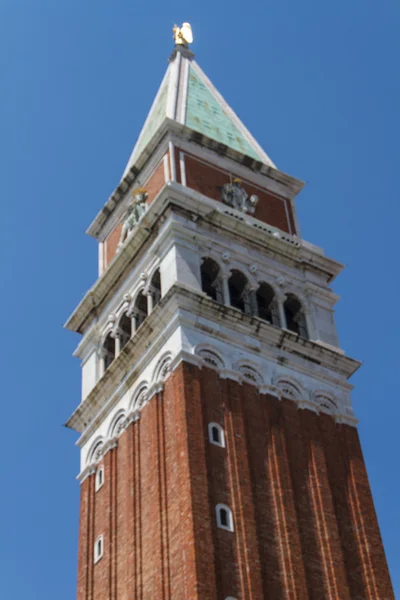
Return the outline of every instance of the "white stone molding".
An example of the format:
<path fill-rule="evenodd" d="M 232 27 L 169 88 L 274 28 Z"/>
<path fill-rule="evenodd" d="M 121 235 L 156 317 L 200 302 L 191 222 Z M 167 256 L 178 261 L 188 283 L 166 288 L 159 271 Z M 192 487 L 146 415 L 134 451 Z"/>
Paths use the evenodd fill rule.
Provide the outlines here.
<path fill-rule="evenodd" d="M 279 400 L 283 399 L 282 398 L 282 393 L 280 389 L 274 385 L 264 384 L 258 388 L 259 394 L 271 395 L 276 397 Z"/>
<path fill-rule="evenodd" d="M 115 313 L 115 315 L 117 323 L 121 320 L 122 316 L 126 313 L 129 307 L 132 300 L 131 294 L 129 293 L 125 293 L 120 304 Z"/>
<path fill-rule="evenodd" d="M 116 319 L 115 315 L 110 315 L 108 318 L 107 322 L 101 333 L 100 339 L 99 342 L 99 348 L 102 348 L 108 335 L 112 335 L 115 330 L 115 327 Z"/>
<path fill-rule="evenodd" d="M 299 407 L 322 412 L 314 398 L 316 391 L 328 395 L 338 403 L 338 410 L 334 417 L 336 421 L 354 426 L 356 422 L 353 416 L 349 396 L 351 387 L 346 380 L 356 368 L 357 363 L 315 343 L 304 340 L 297 341 L 295 334 L 280 331 L 266 323 L 238 314 L 238 311 L 206 299 L 193 290 L 175 285 L 162 300 L 161 306 L 155 308 L 135 337 L 127 343 L 120 355 L 110 366 L 105 376 L 90 393 L 71 418 L 68 425 L 82 433 L 79 445 L 82 449 L 82 468 L 81 479 L 90 473 L 91 460 L 87 458 L 93 447 L 93 437 L 101 433 L 107 450 L 110 422 L 116 418 L 116 411 L 122 409 L 136 421 L 142 407 L 134 402 L 143 390 L 143 403 L 149 402 L 152 395 L 163 388 L 163 380 L 183 361 L 205 367 L 210 366 L 219 372 L 221 378 L 228 378 L 241 383 L 245 380 L 239 368 L 243 363 L 255 368 L 263 378 L 263 383 L 252 381 L 260 393 L 281 396 L 277 383 L 288 382 L 297 388 L 293 399 Z M 208 364 L 198 352 L 203 349 L 215 353 L 209 358 L 217 364 Z M 156 334 L 155 325 L 160 323 L 161 318 L 163 326 L 162 335 Z M 163 362 L 167 358 L 166 371 L 162 372 Z M 105 310 L 106 316 L 111 312 L 108 305 Z M 139 372 L 141 379 L 136 380 Z M 271 382 L 270 374 L 274 376 Z"/>
<path fill-rule="evenodd" d="M 221 379 L 230 379 L 237 382 L 241 384 L 242 382 L 242 376 L 238 371 L 231 369 L 226 368 L 221 370 L 219 374 Z"/>
<path fill-rule="evenodd" d="M 307 399 L 301 399 L 303 400 L 298 400 L 297 403 L 298 409 L 305 409 L 318 413 L 318 408 L 315 403 Z"/>

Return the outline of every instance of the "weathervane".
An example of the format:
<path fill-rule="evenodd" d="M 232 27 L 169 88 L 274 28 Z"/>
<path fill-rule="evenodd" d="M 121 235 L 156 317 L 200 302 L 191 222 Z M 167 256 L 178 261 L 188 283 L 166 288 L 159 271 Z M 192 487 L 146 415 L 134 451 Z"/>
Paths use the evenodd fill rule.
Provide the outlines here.
<path fill-rule="evenodd" d="M 187 48 L 193 41 L 193 35 L 191 26 L 188 22 L 183 23 L 181 28 L 174 24 L 173 31 L 175 45 L 181 45 Z"/>

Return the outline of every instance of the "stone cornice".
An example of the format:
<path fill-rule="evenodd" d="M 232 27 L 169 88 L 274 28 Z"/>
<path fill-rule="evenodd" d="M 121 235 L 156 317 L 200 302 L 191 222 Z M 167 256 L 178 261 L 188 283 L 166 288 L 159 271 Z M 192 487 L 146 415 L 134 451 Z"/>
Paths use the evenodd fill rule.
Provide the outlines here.
<path fill-rule="evenodd" d="M 128 391 L 140 375 L 143 365 L 154 357 L 175 329 L 185 321 L 185 312 L 195 319 L 197 327 L 201 329 L 207 319 L 223 323 L 225 329 L 243 333 L 243 344 L 252 346 L 251 339 L 257 347 L 262 343 L 276 348 L 290 360 L 290 356 L 296 356 L 298 360 L 303 361 L 303 368 L 313 372 L 313 365 L 318 365 L 346 378 L 350 377 L 360 366 L 359 362 L 314 342 L 306 340 L 287 330 L 282 330 L 254 317 L 247 316 L 234 308 L 219 305 L 200 292 L 196 292 L 180 285 L 174 285 L 160 301 L 133 337 L 126 345 L 87 397 L 79 406 L 68 421 L 67 426 L 81 432 L 90 425 L 91 430 L 102 420 L 101 412 L 106 404 L 110 408 Z M 237 373 L 231 374 L 224 372 L 225 377 L 237 377 Z M 179 360 L 175 357 L 176 365 Z"/>
<path fill-rule="evenodd" d="M 342 270 L 343 265 L 326 257 L 316 248 L 304 243 L 298 238 L 288 235 L 249 216 L 245 215 L 179 184 L 168 182 L 159 193 L 150 206 L 133 235 L 84 297 L 65 325 L 68 329 L 83 333 L 97 313 L 101 305 L 108 296 L 115 291 L 115 286 L 121 285 L 129 272 L 128 266 L 139 253 L 142 247 L 150 238 L 155 236 L 156 227 L 159 220 L 169 206 L 176 206 L 199 217 L 232 235 L 239 236 L 247 243 L 255 244 L 261 249 L 267 249 L 281 257 L 299 263 L 304 268 L 315 269 L 325 275 L 329 282 Z"/>

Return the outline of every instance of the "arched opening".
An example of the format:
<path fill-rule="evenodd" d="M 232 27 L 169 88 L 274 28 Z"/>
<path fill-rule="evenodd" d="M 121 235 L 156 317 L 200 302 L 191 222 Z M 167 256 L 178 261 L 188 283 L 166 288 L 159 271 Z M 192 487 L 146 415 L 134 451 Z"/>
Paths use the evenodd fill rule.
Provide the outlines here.
<path fill-rule="evenodd" d="M 153 295 L 153 307 L 158 303 L 161 298 L 161 286 L 160 269 L 157 269 L 152 277 L 150 290 Z"/>
<path fill-rule="evenodd" d="M 301 303 L 298 299 L 294 294 L 288 294 L 284 303 L 284 309 L 286 320 L 286 328 L 291 331 L 307 339 L 308 339 L 308 335 L 306 321 L 303 309 Z"/>
<path fill-rule="evenodd" d="M 119 323 L 119 327 L 118 327 L 121 340 L 120 345 L 120 350 L 124 347 L 131 337 L 132 333 L 132 322 L 130 317 L 125 313 L 124 313 L 121 318 Z"/>
<path fill-rule="evenodd" d="M 202 291 L 208 295 L 209 297 L 218 302 L 223 303 L 223 294 L 221 277 L 219 265 L 215 261 L 210 258 L 205 258 L 201 265 L 201 281 Z"/>
<path fill-rule="evenodd" d="M 219 424 L 215 423 L 209 423 L 208 427 L 209 437 L 209 441 L 213 444 L 221 447 L 225 447 L 225 439 L 224 430 Z"/>
<path fill-rule="evenodd" d="M 275 296 L 273 288 L 268 284 L 264 282 L 261 282 L 259 287 L 256 292 L 256 300 L 259 318 L 260 318 L 276 326 L 280 326 L 278 305 Z"/>
<path fill-rule="evenodd" d="M 94 561 L 95 563 L 99 561 L 102 558 L 104 550 L 104 539 L 103 535 L 101 535 L 96 539 L 94 547 Z"/>
<path fill-rule="evenodd" d="M 115 357 L 115 339 L 111 336 L 110 332 L 105 339 L 103 345 L 102 349 L 104 358 L 104 368 L 106 369 L 110 366 L 113 361 Z"/>
<path fill-rule="evenodd" d="M 218 504 L 216 507 L 217 526 L 222 529 L 229 531 L 234 531 L 233 518 L 232 512 L 229 507 L 223 504 Z"/>
<path fill-rule="evenodd" d="M 102 465 L 97 469 L 96 473 L 95 486 L 95 490 L 96 492 L 103 486 L 104 482 L 104 466 Z"/>
<path fill-rule="evenodd" d="M 230 298 L 230 305 L 235 308 L 239 309 L 247 314 L 251 314 L 250 297 L 248 286 L 248 281 L 244 274 L 237 270 L 232 270 L 231 275 L 228 281 L 229 292 Z"/>
<path fill-rule="evenodd" d="M 148 306 L 147 297 L 141 291 L 136 298 L 135 306 L 136 324 L 136 328 L 140 327 L 140 326 L 148 315 Z"/>

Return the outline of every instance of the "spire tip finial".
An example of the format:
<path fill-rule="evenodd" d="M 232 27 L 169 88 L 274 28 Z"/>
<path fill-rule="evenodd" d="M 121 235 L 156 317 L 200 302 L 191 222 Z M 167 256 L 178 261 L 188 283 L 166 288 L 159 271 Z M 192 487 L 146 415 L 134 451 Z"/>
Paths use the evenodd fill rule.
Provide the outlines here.
<path fill-rule="evenodd" d="M 190 23 L 184 22 L 180 28 L 176 25 L 174 25 L 173 30 L 174 41 L 176 46 L 183 46 L 187 49 L 193 41 L 193 36 L 192 29 Z"/>

